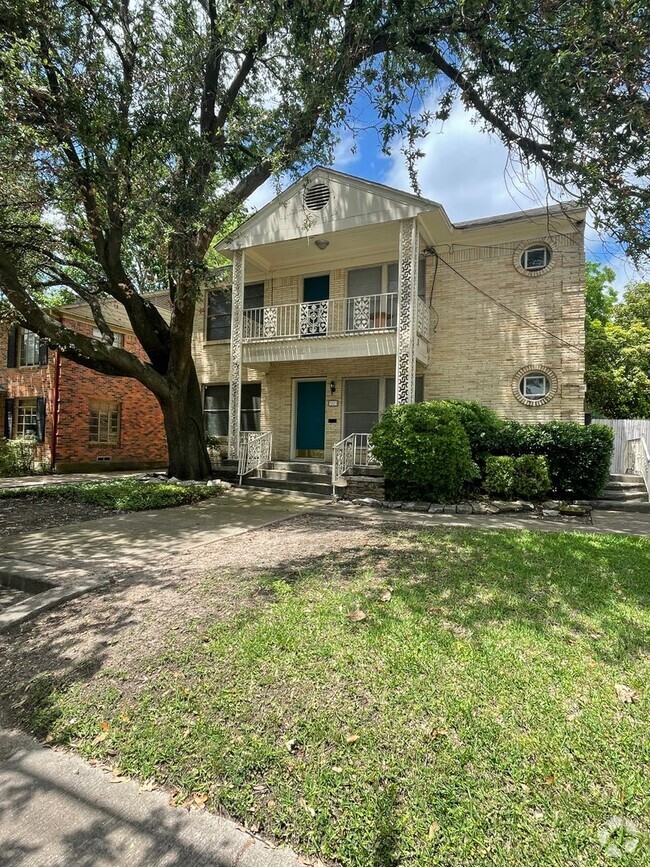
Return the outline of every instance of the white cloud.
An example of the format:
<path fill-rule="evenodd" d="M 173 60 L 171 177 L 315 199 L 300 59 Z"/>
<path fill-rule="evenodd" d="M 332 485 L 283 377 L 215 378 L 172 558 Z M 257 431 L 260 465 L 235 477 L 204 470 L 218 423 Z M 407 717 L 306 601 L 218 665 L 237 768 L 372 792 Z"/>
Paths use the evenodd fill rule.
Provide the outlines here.
<path fill-rule="evenodd" d="M 540 172 L 532 172 L 523 178 L 509 159 L 508 149 L 493 135 L 488 134 L 472 121 L 472 115 L 457 104 L 446 124 L 438 124 L 424 141 L 422 148 L 425 155 L 418 163 L 418 176 L 422 195 L 439 202 L 454 222 L 545 206 L 568 196 L 549 195 Z M 585 251 L 587 259 L 609 265 L 616 273 L 615 285 L 619 292 L 629 280 L 647 280 L 649 276 L 637 270 L 612 238 L 599 235 L 593 227 L 593 220 L 589 220 L 585 237 Z M 396 147 L 385 175 L 378 180 L 399 189 L 410 190 L 410 185 L 405 159 Z"/>

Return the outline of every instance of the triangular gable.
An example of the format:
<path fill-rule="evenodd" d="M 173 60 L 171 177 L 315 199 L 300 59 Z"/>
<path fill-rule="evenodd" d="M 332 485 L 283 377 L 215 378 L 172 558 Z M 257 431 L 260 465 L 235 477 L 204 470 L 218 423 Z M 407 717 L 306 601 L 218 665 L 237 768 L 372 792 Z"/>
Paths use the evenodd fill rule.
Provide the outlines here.
<path fill-rule="evenodd" d="M 438 210 L 446 217 L 441 206 L 436 202 L 329 169 L 316 167 L 261 209 L 217 246 L 220 251 L 225 252 L 298 238 L 323 234 L 361 226 L 406 219 L 427 211 Z"/>

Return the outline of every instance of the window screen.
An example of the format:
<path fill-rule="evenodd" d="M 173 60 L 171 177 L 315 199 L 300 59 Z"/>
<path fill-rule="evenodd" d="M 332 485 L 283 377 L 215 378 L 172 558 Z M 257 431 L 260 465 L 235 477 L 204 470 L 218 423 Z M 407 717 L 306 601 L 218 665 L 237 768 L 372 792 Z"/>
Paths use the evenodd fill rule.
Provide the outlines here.
<path fill-rule="evenodd" d="M 205 387 L 204 404 L 204 411 L 205 431 L 207 436 L 228 436 L 229 413 L 229 384 L 211 385 Z M 260 431 L 261 400 L 261 383 L 247 383 L 242 385 L 240 429 L 246 431 Z"/>
<path fill-rule="evenodd" d="M 350 379 L 345 381 L 344 398 L 345 402 L 344 425 L 344 437 L 354 433 L 369 433 L 377 422 L 379 418 L 379 395 L 380 379 L 375 378 L 371 379 Z"/>

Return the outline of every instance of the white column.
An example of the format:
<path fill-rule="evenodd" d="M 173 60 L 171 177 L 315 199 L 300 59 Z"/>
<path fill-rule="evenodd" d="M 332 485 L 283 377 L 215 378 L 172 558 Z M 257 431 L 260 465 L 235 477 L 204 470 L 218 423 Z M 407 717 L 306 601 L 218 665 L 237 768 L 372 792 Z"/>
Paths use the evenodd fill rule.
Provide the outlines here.
<path fill-rule="evenodd" d="M 415 402 L 416 354 L 419 242 L 417 218 L 411 218 L 400 222 L 398 281 L 397 339 L 395 400 L 396 404 L 407 404 Z"/>
<path fill-rule="evenodd" d="M 232 296 L 231 319 L 229 414 L 229 434 L 228 455 L 229 459 L 239 459 L 240 431 L 241 403 L 242 348 L 243 311 L 244 289 L 244 250 L 236 250 L 233 255 L 232 270 Z"/>

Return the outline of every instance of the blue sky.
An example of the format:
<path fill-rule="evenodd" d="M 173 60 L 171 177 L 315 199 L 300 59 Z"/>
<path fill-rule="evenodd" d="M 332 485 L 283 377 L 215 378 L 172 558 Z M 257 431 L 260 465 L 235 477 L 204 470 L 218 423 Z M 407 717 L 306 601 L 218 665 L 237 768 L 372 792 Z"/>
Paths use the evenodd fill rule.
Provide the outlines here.
<path fill-rule="evenodd" d="M 543 206 L 549 202 L 544 184 L 534 174 L 522 179 L 510 162 L 507 150 L 496 138 L 484 132 L 472 122 L 472 116 L 457 104 L 447 122 L 436 125 L 421 145 L 425 155 L 419 162 L 418 174 L 422 195 L 442 203 L 453 222 Z M 366 179 L 380 182 L 404 190 L 411 190 L 405 162 L 397 144 L 391 157 L 382 154 L 377 133 L 371 130 L 361 134 L 355 141 L 350 133 L 344 133 L 336 149 L 334 168 Z M 586 233 L 586 259 L 610 265 L 616 273 L 616 287 L 620 292 L 626 283 L 634 279 L 650 279 L 650 274 L 637 272 L 612 238 L 600 236 L 590 224 Z M 257 190 L 247 205 L 258 208 L 275 196 L 276 189 L 272 182 Z"/>

